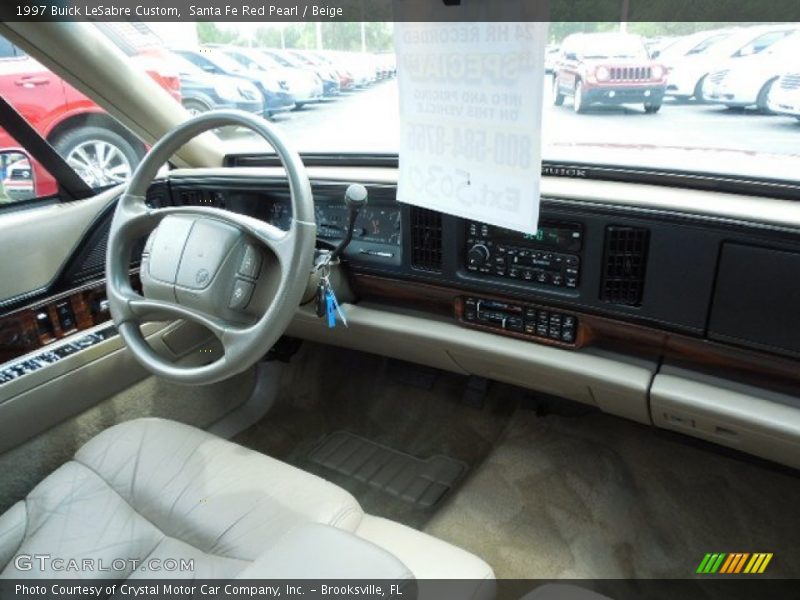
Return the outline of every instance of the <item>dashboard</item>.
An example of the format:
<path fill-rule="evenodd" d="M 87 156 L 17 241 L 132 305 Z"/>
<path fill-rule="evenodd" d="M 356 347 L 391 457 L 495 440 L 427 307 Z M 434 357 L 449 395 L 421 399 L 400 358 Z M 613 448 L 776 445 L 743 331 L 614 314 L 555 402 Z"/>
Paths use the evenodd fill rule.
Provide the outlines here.
<path fill-rule="evenodd" d="M 592 319 L 611 319 L 657 333 L 672 333 L 700 342 L 718 342 L 792 358 L 800 357 L 800 332 L 792 315 L 800 293 L 800 285 L 784 275 L 800 268 L 800 237 L 797 231 L 763 223 L 719 219 L 712 216 L 551 197 L 543 197 L 540 226 L 535 232 L 521 233 L 396 202 L 394 182 L 362 181 L 369 190 L 369 203 L 357 219 L 353 241 L 345 253 L 348 269 L 364 294 L 400 304 L 409 294 L 398 292 L 404 285 L 423 284 L 449 291 L 447 313 L 462 324 L 533 341 L 579 347 L 589 344 Z M 169 191 L 155 183 L 148 196 L 154 204 L 212 205 L 256 216 L 285 229 L 291 219 L 286 181 L 278 178 L 235 187 L 223 180 L 174 180 Z M 319 245 L 334 244 L 343 238 L 348 214 L 342 199 L 348 182 L 312 179 Z M 654 356 L 664 349 L 649 348 Z"/>
<path fill-rule="evenodd" d="M 370 200 L 357 219 L 354 237 L 343 258 L 353 302 L 365 302 L 441 318 L 467 328 L 569 350 L 608 351 L 658 364 L 676 364 L 779 391 L 800 395 L 800 321 L 795 317 L 800 298 L 800 279 L 791 275 L 800 271 L 800 231 L 790 226 L 741 218 L 723 218 L 707 212 L 644 207 L 643 203 L 603 202 L 550 195 L 543 197 L 539 229 L 521 233 L 397 202 L 394 169 L 382 169 L 373 177 L 368 170 L 355 170 L 361 177 L 311 176 L 319 247 L 331 247 L 343 239 L 347 214 L 343 201 L 344 191 L 353 180 L 366 184 Z M 67 266 L 50 296 L 11 311 L 1 322 L 3 358 L 11 360 L 106 320 L 102 290 L 103 251 L 110 213 L 91 232 L 85 245 Z M 222 175 L 185 176 L 152 183 L 146 199 L 151 206 L 214 206 L 250 215 L 285 229 L 292 222 L 288 186 L 278 169 L 273 176 L 227 179 Z M 89 301 L 74 291 L 90 289 Z M 70 306 L 76 318 L 64 312 Z"/>
<path fill-rule="evenodd" d="M 299 309 L 287 335 L 373 352 L 464 374 L 476 375 L 597 406 L 607 412 L 739 448 L 789 464 L 797 464 L 795 446 L 800 436 L 800 322 L 796 313 L 800 300 L 800 216 L 793 202 L 662 186 L 560 181 L 543 195 L 539 229 L 524 234 L 396 201 L 396 168 L 309 167 L 320 247 L 331 247 L 343 239 L 347 215 L 342 198 L 349 183 L 360 182 L 368 188 L 369 201 L 356 222 L 355 235 L 336 272 L 337 292 L 348 313 L 348 327 L 327 328 L 309 304 Z M 116 336 L 109 322 L 103 282 L 104 247 L 114 203 L 109 204 L 50 287 L 34 297 L 22 299 L 0 316 L 0 387 L 8 396 L 50 373 L 66 371 L 73 360 L 98 353 Z M 153 206 L 213 206 L 246 214 L 285 229 L 291 224 L 289 190 L 282 171 L 256 157 L 252 177 L 225 178 L 226 169 L 182 174 L 151 185 L 147 200 Z M 794 422 L 799 433 L 783 434 Z"/>

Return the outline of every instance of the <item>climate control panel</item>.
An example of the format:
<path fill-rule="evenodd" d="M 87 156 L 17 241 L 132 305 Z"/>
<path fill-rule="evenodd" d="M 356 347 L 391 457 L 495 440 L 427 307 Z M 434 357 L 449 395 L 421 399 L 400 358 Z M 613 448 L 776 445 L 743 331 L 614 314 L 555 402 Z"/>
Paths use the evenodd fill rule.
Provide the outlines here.
<path fill-rule="evenodd" d="M 462 321 L 466 324 L 501 330 L 515 335 L 536 338 L 562 344 L 576 345 L 578 341 L 578 320 L 575 315 L 536 306 L 471 296 L 459 299 L 460 305 L 458 312 Z"/>

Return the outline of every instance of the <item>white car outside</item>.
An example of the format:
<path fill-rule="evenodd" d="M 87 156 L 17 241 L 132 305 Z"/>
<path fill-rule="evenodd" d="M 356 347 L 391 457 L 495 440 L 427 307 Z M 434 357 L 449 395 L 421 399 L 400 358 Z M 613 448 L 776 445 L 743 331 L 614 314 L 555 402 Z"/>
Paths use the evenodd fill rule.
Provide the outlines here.
<path fill-rule="evenodd" d="M 779 78 L 771 88 L 767 101 L 767 105 L 770 111 L 779 114 L 789 115 L 800 119 L 800 68 L 783 74 Z"/>
<path fill-rule="evenodd" d="M 688 99 L 694 97 L 700 98 L 705 77 L 710 73 L 719 69 L 721 64 L 728 60 L 757 54 L 784 37 L 793 33 L 799 28 L 796 24 L 786 24 L 782 25 L 749 27 L 740 29 L 712 43 L 699 52 L 664 61 L 669 70 L 666 94 L 677 98 Z"/>
<path fill-rule="evenodd" d="M 770 90 L 788 63 L 800 55 L 800 35 L 795 34 L 778 41 L 762 52 L 726 61 L 720 69 L 709 74 L 704 81 L 702 95 L 705 102 L 723 104 L 729 107 L 747 107 L 754 106 L 763 112 L 770 112 L 767 103 Z"/>
<path fill-rule="evenodd" d="M 320 101 L 323 95 L 323 87 L 322 80 L 316 75 L 304 69 L 286 67 L 267 54 L 255 49 L 238 47 L 222 48 L 226 53 L 252 70 L 266 74 L 279 83 L 283 83 L 288 92 L 293 96 L 297 107 L 307 104 Z M 247 58 L 248 64 L 244 64 L 243 60 Z"/>
<path fill-rule="evenodd" d="M 309 103 L 318 102 L 323 98 L 323 82 L 317 74 L 303 69 L 287 68 L 280 67 L 282 70 L 280 75 L 286 82 L 291 94 L 295 96 L 296 102 L 298 106 Z"/>
<path fill-rule="evenodd" d="M 698 54 L 703 52 L 713 44 L 718 42 L 736 32 L 739 28 L 729 28 L 727 29 L 718 29 L 702 31 L 672 39 L 667 40 L 662 44 L 654 48 L 651 54 L 652 58 L 657 58 L 666 63 L 670 64 L 684 57 Z"/>

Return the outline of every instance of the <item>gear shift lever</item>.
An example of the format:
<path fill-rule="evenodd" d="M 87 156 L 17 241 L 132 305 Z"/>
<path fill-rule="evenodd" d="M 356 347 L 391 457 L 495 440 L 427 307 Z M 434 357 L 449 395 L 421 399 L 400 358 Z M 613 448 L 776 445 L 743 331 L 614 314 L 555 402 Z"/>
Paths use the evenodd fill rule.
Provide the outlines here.
<path fill-rule="evenodd" d="M 339 244 L 331 254 L 331 260 L 338 258 L 350 243 L 352 240 L 354 230 L 355 222 L 360 210 L 367 204 L 368 198 L 368 191 L 362 184 L 353 184 L 349 185 L 345 193 L 344 200 L 345 204 L 349 210 L 349 219 L 346 236 Z"/>

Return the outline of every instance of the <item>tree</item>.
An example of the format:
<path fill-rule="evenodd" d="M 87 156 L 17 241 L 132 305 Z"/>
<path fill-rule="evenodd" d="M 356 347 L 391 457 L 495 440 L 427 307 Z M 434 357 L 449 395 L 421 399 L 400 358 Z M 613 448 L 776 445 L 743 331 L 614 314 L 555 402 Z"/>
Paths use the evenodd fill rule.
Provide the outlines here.
<path fill-rule="evenodd" d="M 255 46 L 271 48 L 281 48 L 281 33 L 279 29 L 272 27 L 264 27 L 262 26 L 257 29 L 254 35 Z"/>
<path fill-rule="evenodd" d="M 200 44 L 209 43 L 236 44 L 242 45 L 244 42 L 237 31 L 229 29 L 220 29 L 214 22 L 196 22 L 198 39 Z"/>

